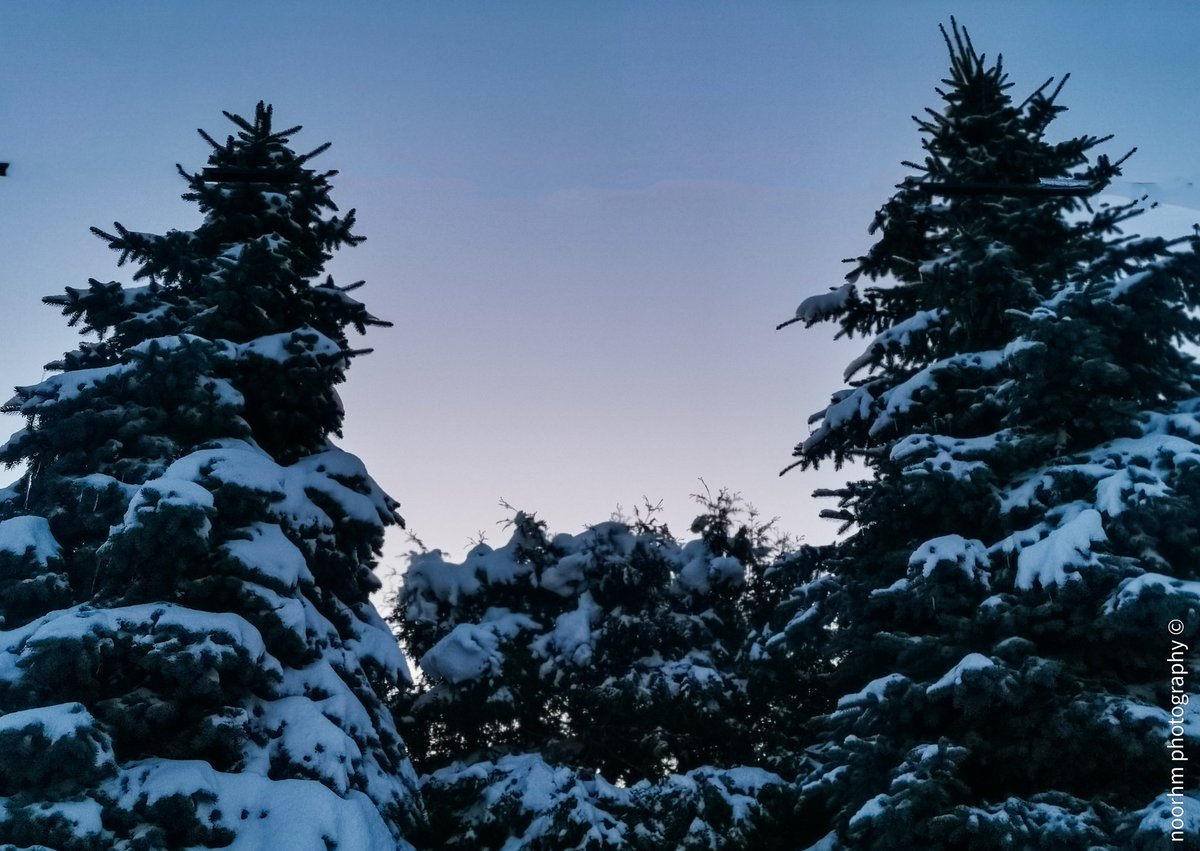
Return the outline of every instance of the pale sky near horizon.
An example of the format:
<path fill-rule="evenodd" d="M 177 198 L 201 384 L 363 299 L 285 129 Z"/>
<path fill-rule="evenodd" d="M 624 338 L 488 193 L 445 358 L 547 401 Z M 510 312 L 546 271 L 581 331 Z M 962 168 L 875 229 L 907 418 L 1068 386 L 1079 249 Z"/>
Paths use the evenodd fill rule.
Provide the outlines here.
<path fill-rule="evenodd" d="M 1051 137 L 1116 134 L 1102 150 L 1117 156 L 1137 145 L 1126 179 L 1166 186 L 1197 177 L 1200 5 L 1194 3 L 1038 2 L 576 2 L 450 3 L 185 0 L 171 3 L 52 1 L 6 3 L 0 42 L 0 159 L 13 163 L 1 183 L 0 386 L 41 381 L 44 364 L 75 345 L 74 331 L 40 297 L 94 278 L 128 282 L 131 274 L 87 229 L 119 221 L 132 229 L 159 232 L 198 223 L 173 164 L 199 168 L 208 153 L 197 126 L 220 138 L 232 131 L 220 110 L 250 114 L 259 98 L 274 104 L 278 126 L 304 124 L 296 148 L 334 142 L 317 164 L 340 170 L 333 197 L 343 209 L 356 207 L 365 244 L 342 252 L 329 269 L 340 283 L 367 280 L 357 295 L 395 328 L 372 330 L 341 392 L 348 412 L 343 447 L 362 456 L 422 541 L 458 557 L 482 531 L 493 545 L 504 541 L 502 498 L 570 533 L 648 499 L 662 502 L 674 532 L 684 534 L 700 484 L 739 491 L 782 528 L 816 543 L 834 534 L 809 492 L 845 480 L 833 470 L 777 476 L 864 341 L 832 345 L 832 328 L 773 330 L 804 297 L 840 284 L 846 258 L 868 249 L 871 216 L 921 151 L 910 116 L 932 106 L 948 62 L 937 26 L 955 14 L 989 56 L 1002 51 L 1019 99 L 1050 76 L 1072 73 Z M 383 570 L 399 568 L 407 544 L 397 535 L 389 544 Z"/>

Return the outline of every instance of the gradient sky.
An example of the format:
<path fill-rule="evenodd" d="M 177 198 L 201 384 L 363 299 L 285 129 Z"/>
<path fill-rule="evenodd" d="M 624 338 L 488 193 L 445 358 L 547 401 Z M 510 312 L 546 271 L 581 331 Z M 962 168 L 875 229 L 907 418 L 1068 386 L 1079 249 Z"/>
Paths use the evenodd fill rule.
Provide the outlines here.
<path fill-rule="evenodd" d="M 91 278 L 129 282 L 129 273 L 87 228 L 119 221 L 132 229 L 159 232 L 198 223 L 173 164 L 199 168 L 208 152 L 195 127 L 221 138 L 233 131 L 220 110 L 250 114 L 259 98 L 274 103 L 278 125 L 304 124 L 297 148 L 335 143 L 317 164 L 340 170 L 333 197 L 343 208 L 356 207 L 365 244 L 342 252 L 329 269 L 341 283 L 367 279 L 359 297 L 396 327 L 372 330 L 342 392 L 348 416 L 343 447 L 361 455 L 425 544 L 460 556 L 481 531 L 493 545 L 504 540 L 502 498 L 569 533 L 608 518 L 616 507 L 661 500 L 675 533 L 685 533 L 700 484 L 739 491 L 785 530 L 817 543 L 834 535 L 809 492 L 845 480 L 845 471 L 777 475 L 863 342 L 832 344 L 830 328 L 773 330 L 804 297 L 840 284 L 844 258 L 867 250 L 870 218 L 921 150 L 910 116 L 931 105 L 948 60 L 936 26 L 955 14 L 989 56 L 1000 50 L 1021 98 L 1050 76 L 1072 73 L 1052 136 L 1115 134 L 1109 153 L 1140 147 L 1125 171 L 1130 181 L 1169 184 L 1198 175 L 1200 5 L 1193 2 L 614 2 L 476 3 L 43 0 L 5 3 L 0 33 L 0 160 L 11 161 L 10 177 L 0 179 L 0 385 L 32 384 L 45 376 L 42 365 L 76 344 L 62 317 L 38 299 Z M 398 535 L 389 543 L 384 570 L 398 568 L 409 545 Z"/>

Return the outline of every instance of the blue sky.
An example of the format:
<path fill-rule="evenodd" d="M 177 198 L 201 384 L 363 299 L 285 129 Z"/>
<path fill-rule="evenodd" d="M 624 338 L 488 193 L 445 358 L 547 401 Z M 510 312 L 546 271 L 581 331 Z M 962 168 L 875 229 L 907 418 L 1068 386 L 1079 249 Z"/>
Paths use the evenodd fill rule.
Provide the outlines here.
<path fill-rule="evenodd" d="M 1138 145 L 1127 178 L 1163 184 L 1197 176 L 1200 5 L 1189 3 L 1046 2 L 462 3 L 347 2 L 50 2 L 7 4 L 0 40 L 0 157 L 13 163 L 0 185 L 2 386 L 35 383 L 75 334 L 39 297 L 88 280 L 129 280 L 89 225 L 159 231 L 196 224 L 173 165 L 201 166 L 207 150 L 194 128 L 229 133 L 221 109 L 249 113 L 259 98 L 275 104 L 278 122 L 305 125 L 298 147 L 335 143 L 319 162 L 340 170 L 334 197 L 344 208 L 356 207 L 366 243 L 337 257 L 330 270 L 343 283 L 366 278 L 360 297 L 396 327 L 367 336 L 377 353 L 356 362 L 342 393 L 348 413 L 344 446 L 362 456 L 426 544 L 460 554 L 478 533 L 502 541 L 500 499 L 540 514 L 557 531 L 573 532 L 643 498 L 662 501 L 677 533 L 684 531 L 700 481 L 741 492 L 785 529 L 819 542 L 834 532 L 808 493 L 846 478 L 832 470 L 776 476 L 861 343 L 830 343 L 830 329 L 773 331 L 803 297 L 840 284 L 844 258 L 866 250 L 871 216 L 920 150 L 910 116 L 938 103 L 934 91 L 948 64 L 937 26 L 954 12 L 988 55 L 1002 51 L 1020 97 L 1054 74 L 1072 73 L 1052 135 L 1113 133 L 1112 155 Z M 384 567 L 396 567 L 406 544 L 392 541 Z"/>

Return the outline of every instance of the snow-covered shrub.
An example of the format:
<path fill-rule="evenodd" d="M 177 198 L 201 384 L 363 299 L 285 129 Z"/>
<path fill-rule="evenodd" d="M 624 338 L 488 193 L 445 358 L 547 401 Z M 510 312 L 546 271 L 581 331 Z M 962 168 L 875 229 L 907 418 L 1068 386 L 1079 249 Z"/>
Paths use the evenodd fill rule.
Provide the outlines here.
<path fill-rule="evenodd" d="M 705 500 L 705 512 L 692 528 L 700 537 L 682 544 L 649 517 L 604 522 L 575 535 L 550 535 L 534 516 L 517 512 L 510 541 L 498 548 L 478 544 L 461 563 L 447 562 L 439 551 L 413 554 L 397 602 L 395 621 L 423 675 L 416 691 L 399 696 L 396 711 L 418 767 L 439 847 L 528 848 L 619 847 L 755 847 L 751 838 L 764 817 L 753 793 L 733 790 L 761 781 L 783 799 L 792 787 L 760 766 L 779 761 L 771 746 L 795 734 L 774 688 L 789 666 L 764 651 L 776 601 L 787 594 L 790 559 L 798 557 L 767 545 L 768 525 L 742 519 L 736 499 L 725 492 Z"/>

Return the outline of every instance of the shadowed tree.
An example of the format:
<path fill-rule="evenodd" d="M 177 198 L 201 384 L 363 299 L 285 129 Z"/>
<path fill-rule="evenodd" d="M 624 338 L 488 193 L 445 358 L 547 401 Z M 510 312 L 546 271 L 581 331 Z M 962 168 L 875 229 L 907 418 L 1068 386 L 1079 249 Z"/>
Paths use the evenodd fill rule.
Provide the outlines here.
<path fill-rule="evenodd" d="M 96 232 L 135 267 L 134 286 L 97 282 L 45 299 L 95 338 L 47 366 L 54 376 L 24 388 L 4 407 L 28 421 L 0 451 L 0 460 L 27 470 L 0 500 L 0 842 L 62 849 L 241 848 L 402 848 L 423 819 L 415 777 L 382 698 L 408 675 L 396 644 L 367 597 L 381 585 L 372 573 L 386 526 L 400 522 L 395 502 L 380 490 L 359 460 L 330 443 L 343 419 L 336 389 L 354 355 L 345 330 L 383 324 L 321 271 L 334 249 L 355 243 L 353 211 L 341 217 L 329 197 L 331 172 L 313 172 L 308 160 L 288 146 L 298 127 L 275 130 L 270 107 L 259 104 L 251 120 L 226 113 L 237 129 L 223 144 L 204 133 L 218 177 L 180 170 L 204 219 L 195 230 L 148 234 L 122 227 Z"/>
<path fill-rule="evenodd" d="M 1087 136 L 1052 143 L 1046 133 L 1063 109 L 1052 81 L 1016 103 L 1000 59 L 990 63 L 956 24 L 945 35 L 952 68 L 940 91 L 942 106 L 917 119 L 926 155 L 877 214 L 871 228 L 877 239 L 840 288 L 801 303 L 797 320 L 837 322 L 840 333 L 870 340 L 796 452 L 799 467 L 861 458 L 869 476 L 837 492 L 849 535 L 817 564 L 786 606 L 791 621 L 779 641 L 797 654 L 818 654 L 836 663 L 822 683 L 829 701 L 817 729 L 802 810 L 819 849 L 1073 849 L 1170 847 L 1171 806 L 1179 806 L 1187 842 L 1195 848 L 1200 813 L 1193 776 L 1167 796 L 1171 767 L 1165 743 L 1174 731 L 1193 748 L 1197 733 L 1167 679 L 1168 620 L 1180 619 L 1189 645 L 1200 628 L 1200 591 L 1194 555 L 1200 518 L 1200 371 L 1181 345 L 1200 343 L 1200 279 L 1192 241 L 1123 236 L 1137 204 L 1095 206 L 1088 198 L 1119 173 L 1119 164 L 1091 153 L 1104 139 Z"/>

